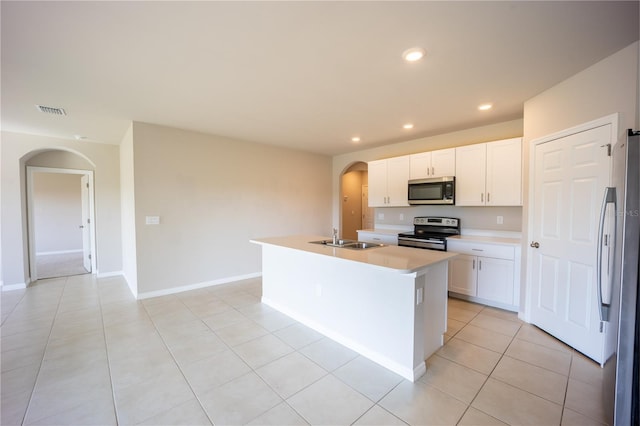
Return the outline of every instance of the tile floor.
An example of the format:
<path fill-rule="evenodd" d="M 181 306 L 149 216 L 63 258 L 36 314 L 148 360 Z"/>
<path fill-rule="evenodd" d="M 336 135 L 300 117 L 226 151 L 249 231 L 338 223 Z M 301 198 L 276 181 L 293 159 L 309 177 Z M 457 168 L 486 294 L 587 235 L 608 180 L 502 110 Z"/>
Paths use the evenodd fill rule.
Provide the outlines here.
<path fill-rule="evenodd" d="M 427 361 L 427 373 L 414 384 L 260 303 L 261 283 L 256 279 L 140 301 L 134 300 L 122 278 L 96 279 L 92 274 L 40 281 L 28 289 L 2 293 L 1 360 L 1 424 L 66 425 L 146 424 L 219 425 L 296 425 L 300 424 L 357 425 L 492 425 L 513 424 L 552 425 L 584 425 L 604 422 L 600 399 L 601 370 L 596 364 L 534 327 L 520 322 L 515 314 L 454 299 L 449 300 L 449 326 L 444 347 Z"/>

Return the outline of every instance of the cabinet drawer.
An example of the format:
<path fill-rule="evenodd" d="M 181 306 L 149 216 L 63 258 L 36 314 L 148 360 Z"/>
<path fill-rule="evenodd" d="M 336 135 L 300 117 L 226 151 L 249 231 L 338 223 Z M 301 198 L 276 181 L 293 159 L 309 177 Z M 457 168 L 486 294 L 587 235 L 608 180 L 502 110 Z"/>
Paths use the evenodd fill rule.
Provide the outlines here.
<path fill-rule="evenodd" d="M 394 245 L 398 245 L 398 239 L 397 235 L 371 232 L 362 231 L 358 231 L 358 240 L 361 241 L 381 244 Z"/>
<path fill-rule="evenodd" d="M 515 256 L 515 247 L 510 245 L 490 244 L 486 244 L 473 242 L 454 240 L 448 240 L 447 245 L 447 250 L 452 252 L 470 255 L 489 257 L 510 260 L 514 260 Z"/>

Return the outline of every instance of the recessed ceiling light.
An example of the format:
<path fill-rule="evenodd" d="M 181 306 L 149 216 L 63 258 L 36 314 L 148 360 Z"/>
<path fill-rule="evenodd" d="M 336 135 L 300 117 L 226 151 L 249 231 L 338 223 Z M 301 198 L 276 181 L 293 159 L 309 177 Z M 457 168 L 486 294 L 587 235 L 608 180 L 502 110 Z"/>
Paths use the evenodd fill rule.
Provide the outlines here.
<path fill-rule="evenodd" d="M 360 140 L 360 137 L 354 136 L 356 137 L 352 137 L 351 140 L 352 142 L 356 142 L 354 143 L 360 142 L 361 138 Z"/>
<path fill-rule="evenodd" d="M 488 110 L 492 108 L 492 104 L 488 103 L 484 104 L 482 104 L 478 106 L 478 109 L 482 111 L 484 111 Z"/>
<path fill-rule="evenodd" d="M 406 123 L 408 124 L 404 124 L 403 127 L 405 129 L 411 129 L 415 126 L 411 123 Z"/>
<path fill-rule="evenodd" d="M 426 54 L 426 50 L 423 48 L 419 47 L 415 47 L 404 51 L 402 55 L 403 58 L 408 62 L 414 62 L 418 61 L 423 58 Z"/>

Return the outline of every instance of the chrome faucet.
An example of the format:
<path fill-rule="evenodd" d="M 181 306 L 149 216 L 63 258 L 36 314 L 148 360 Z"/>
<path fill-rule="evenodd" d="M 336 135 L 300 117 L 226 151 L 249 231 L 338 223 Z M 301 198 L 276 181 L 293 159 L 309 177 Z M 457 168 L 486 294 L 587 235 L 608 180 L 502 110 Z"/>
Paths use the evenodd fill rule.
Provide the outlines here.
<path fill-rule="evenodd" d="M 338 236 L 338 232 L 337 228 L 333 228 L 333 237 L 332 242 L 335 246 L 337 244 Z"/>

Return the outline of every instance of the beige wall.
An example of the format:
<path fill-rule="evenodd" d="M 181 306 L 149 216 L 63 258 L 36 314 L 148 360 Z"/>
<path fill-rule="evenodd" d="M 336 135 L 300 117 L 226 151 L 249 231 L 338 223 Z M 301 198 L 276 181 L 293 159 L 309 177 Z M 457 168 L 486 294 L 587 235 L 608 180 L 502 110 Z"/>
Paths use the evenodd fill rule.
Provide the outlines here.
<path fill-rule="evenodd" d="M 524 110 L 524 180 L 525 188 L 529 188 L 530 153 L 531 141 L 614 113 L 619 113 L 618 138 L 623 141 L 627 128 L 640 129 L 640 111 L 638 94 L 640 46 L 639 41 L 635 43 L 540 94 L 525 103 Z M 528 218 L 529 194 L 525 190 L 523 213 L 523 287 L 521 293 L 521 306 L 524 306 L 526 275 L 526 255 L 529 241 Z"/>
<path fill-rule="evenodd" d="M 119 146 L 6 132 L 2 132 L 2 141 L 0 145 L 1 184 L 0 189 L 0 198 L 2 202 L 0 209 L 1 219 L 2 284 L 6 286 L 26 284 L 29 280 L 28 267 L 26 216 L 25 163 L 35 155 L 52 150 L 58 153 L 44 156 L 45 160 L 31 164 L 51 167 L 74 168 L 80 164 L 92 164 L 94 172 L 96 225 L 97 267 L 99 274 L 119 273 L 122 267 L 121 262 L 120 195 L 119 184 Z M 76 160 L 74 156 L 78 156 L 84 160 Z"/>
<path fill-rule="evenodd" d="M 33 173 L 33 217 L 34 221 L 36 253 L 40 254 L 75 251 L 82 251 L 82 232 L 79 226 L 82 224 L 81 180 L 82 175 L 58 173 L 38 173 Z"/>
<path fill-rule="evenodd" d="M 133 145 L 133 123 L 129 127 L 120 145 L 120 182 L 122 237 L 122 268 L 123 274 L 133 294 L 137 296 L 137 272 L 136 249 L 136 227 L 135 215 L 134 168 Z"/>
<path fill-rule="evenodd" d="M 331 161 L 329 157 L 154 125 L 133 122 L 133 158 L 135 205 L 135 250 L 137 254 L 137 292 L 143 297 L 177 288 L 233 279 L 258 274 L 261 270 L 261 252 L 259 246 L 250 243 L 249 239 L 269 236 L 306 233 L 328 235 L 331 228 Z M 145 225 L 145 216 L 160 216 L 160 225 Z"/>
<path fill-rule="evenodd" d="M 440 135 L 411 140 L 406 142 L 358 151 L 333 157 L 333 186 L 334 190 L 333 217 L 334 224 L 338 224 L 340 216 L 339 194 L 340 188 L 340 177 L 354 162 L 361 161 L 366 162 L 374 160 L 471 144 L 522 136 L 523 120 L 514 120 L 506 122 L 458 131 Z M 492 229 L 506 231 L 520 231 L 521 225 L 521 207 L 498 207 L 484 208 L 433 206 L 416 206 L 403 208 L 375 208 L 375 224 L 391 226 L 396 225 L 412 226 L 413 216 L 432 215 L 448 215 L 461 218 L 463 227 L 478 229 Z M 496 225 L 496 215 L 504 216 L 504 225 Z M 379 219 L 380 213 L 384 214 L 384 219 Z M 400 214 L 404 215 L 404 219 L 400 219 Z"/>

